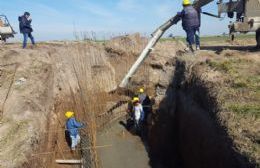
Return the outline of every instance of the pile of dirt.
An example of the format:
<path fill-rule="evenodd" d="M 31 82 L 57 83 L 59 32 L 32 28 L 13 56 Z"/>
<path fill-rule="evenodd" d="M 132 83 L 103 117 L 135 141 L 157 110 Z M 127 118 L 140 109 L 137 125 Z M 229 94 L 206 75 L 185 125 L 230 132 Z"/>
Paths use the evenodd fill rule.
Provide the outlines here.
<path fill-rule="evenodd" d="M 115 37 L 108 41 L 108 43 L 106 43 L 106 46 L 112 48 L 116 50 L 122 50 L 126 52 L 140 53 L 146 44 L 147 44 L 148 40 L 147 38 L 143 37 L 138 33 L 135 34 L 122 36 Z"/>

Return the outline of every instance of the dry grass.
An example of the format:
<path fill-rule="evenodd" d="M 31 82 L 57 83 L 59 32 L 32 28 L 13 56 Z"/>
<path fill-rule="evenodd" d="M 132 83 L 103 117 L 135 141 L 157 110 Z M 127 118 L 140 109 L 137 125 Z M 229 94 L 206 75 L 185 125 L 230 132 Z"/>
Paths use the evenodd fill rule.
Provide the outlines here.
<path fill-rule="evenodd" d="M 260 147 L 259 143 L 260 133 L 259 127 L 260 119 L 260 73 L 259 69 L 260 65 L 259 59 L 256 58 L 253 53 L 251 57 L 247 52 L 246 58 L 245 55 L 240 53 L 229 51 L 224 51 L 224 57 L 216 59 L 212 59 L 209 61 L 207 63 L 210 68 L 221 73 L 223 83 L 218 87 L 219 99 L 222 103 L 223 110 L 231 114 L 223 118 L 226 120 L 228 131 L 230 136 L 234 138 L 235 143 L 237 144 L 240 151 L 250 158 L 254 160 L 254 158 L 259 165 L 260 161 Z"/>

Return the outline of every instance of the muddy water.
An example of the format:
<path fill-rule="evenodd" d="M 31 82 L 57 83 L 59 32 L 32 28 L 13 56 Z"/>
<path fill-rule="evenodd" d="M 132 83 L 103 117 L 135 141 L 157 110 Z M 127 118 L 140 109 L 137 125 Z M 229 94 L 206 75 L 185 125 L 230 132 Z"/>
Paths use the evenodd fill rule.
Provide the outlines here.
<path fill-rule="evenodd" d="M 101 146 L 104 145 L 112 145 L 109 147 L 99 148 L 98 150 L 98 154 L 101 166 L 105 168 L 149 168 L 149 160 L 148 153 L 147 153 L 142 141 L 141 140 L 138 136 L 135 136 L 130 133 L 121 125 L 117 122 L 116 122 L 109 128 L 108 128 L 98 135 L 97 140 L 97 144 Z"/>

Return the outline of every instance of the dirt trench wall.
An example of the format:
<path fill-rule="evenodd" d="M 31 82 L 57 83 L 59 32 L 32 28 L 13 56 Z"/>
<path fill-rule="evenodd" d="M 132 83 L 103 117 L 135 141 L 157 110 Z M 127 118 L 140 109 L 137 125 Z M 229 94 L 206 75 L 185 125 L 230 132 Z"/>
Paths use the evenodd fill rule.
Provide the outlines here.
<path fill-rule="evenodd" d="M 20 49 L 20 45 L 16 44 L 7 45 L 0 49 L 0 136 L 0 168 L 27 167 L 39 167 L 39 164 L 52 163 L 55 158 L 53 154 L 57 149 L 56 141 L 65 142 L 63 132 L 64 124 L 65 120 L 64 111 L 72 110 L 77 112 L 77 118 L 82 121 L 86 121 L 89 114 L 83 113 L 86 111 L 101 111 L 106 104 L 104 100 L 102 105 L 95 103 L 95 93 L 103 92 L 105 93 L 115 88 L 116 85 L 114 68 L 112 67 L 107 59 L 106 54 L 102 45 L 91 42 L 78 43 L 58 44 L 39 44 L 37 48 L 24 50 Z M 84 110 L 81 109 L 82 103 L 76 100 L 86 98 L 85 102 L 90 102 Z M 59 144 L 64 151 L 69 150 L 67 144 Z M 50 152 L 42 157 L 41 153 Z M 105 96 L 100 95 L 101 99 Z M 62 158 L 58 154 L 57 157 Z"/>
<path fill-rule="evenodd" d="M 3 115 L 1 119 L 0 130 L 1 134 L 0 139 L 0 168 L 12 168 L 17 166 L 25 161 L 28 153 L 29 155 L 28 149 L 34 149 L 37 145 L 42 131 L 44 130 L 45 122 L 52 107 L 53 93 L 53 79 L 54 75 L 52 66 L 49 60 L 48 54 L 42 52 L 30 51 L 23 51 L 20 49 L 13 49 L 9 50 L 6 50 L 0 53 L 0 59 L 1 65 L 11 65 L 9 66 L 1 66 L 2 72 L 7 75 L 0 76 L 0 82 L 3 87 L 0 87 L 1 101 L 1 109 L 3 109 Z M 6 97 L 6 101 L 3 101 L 2 97 Z M 12 67 L 16 64 L 16 70 Z"/>
<path fill-rule="evenodd" d="M 165 98 L 162 101 L 159 108 L 158 115 L 155 119 L 155 123 L 151 130 L 150 140 L 152 155 L 156 162 L 154 163 L 155 167 L 164 163 L 163 167 L 173 167 L 175 166 L 189 168 L 221 168 L 234 167 L 239 168 L 250 167 L 254 167 L 243 155 L 237 152 L 231 138 L 227 134 L 225 129 L 226 129 L 221 120 L 220 115 L 221 111 L 217 97 L 217 88 L 215 87 L 213 82 L 207 81 L 207 77 L 204 78 L 203 72 L 208 71 L 193 59 L 188 59 L 182 58 L 177 60 L 174 75 L 170 85 L 168 86 Z"/>

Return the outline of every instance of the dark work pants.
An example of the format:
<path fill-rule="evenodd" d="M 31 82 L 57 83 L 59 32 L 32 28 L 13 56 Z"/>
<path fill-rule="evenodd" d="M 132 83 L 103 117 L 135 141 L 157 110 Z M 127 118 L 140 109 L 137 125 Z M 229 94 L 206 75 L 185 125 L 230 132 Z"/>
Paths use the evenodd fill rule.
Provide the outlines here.
<path fill-rule="evenodd" d="M 190 27 L 185 29 L 187 36 L 186 40 L 189 45 L 192 45 L 196 43 L 196 46 L 200 46 L 200 34 L 199 36 L 200 32 L 199 27 Z"/>
<path fill-rule="evenodd" d="M 24 40 L 23 41 L 23 48 L 26 48 L 27 44 L 28 37 L 29 37 L 33 45 L 35 44 L 34 38 L 31 33 L 23 33 Z"/>

